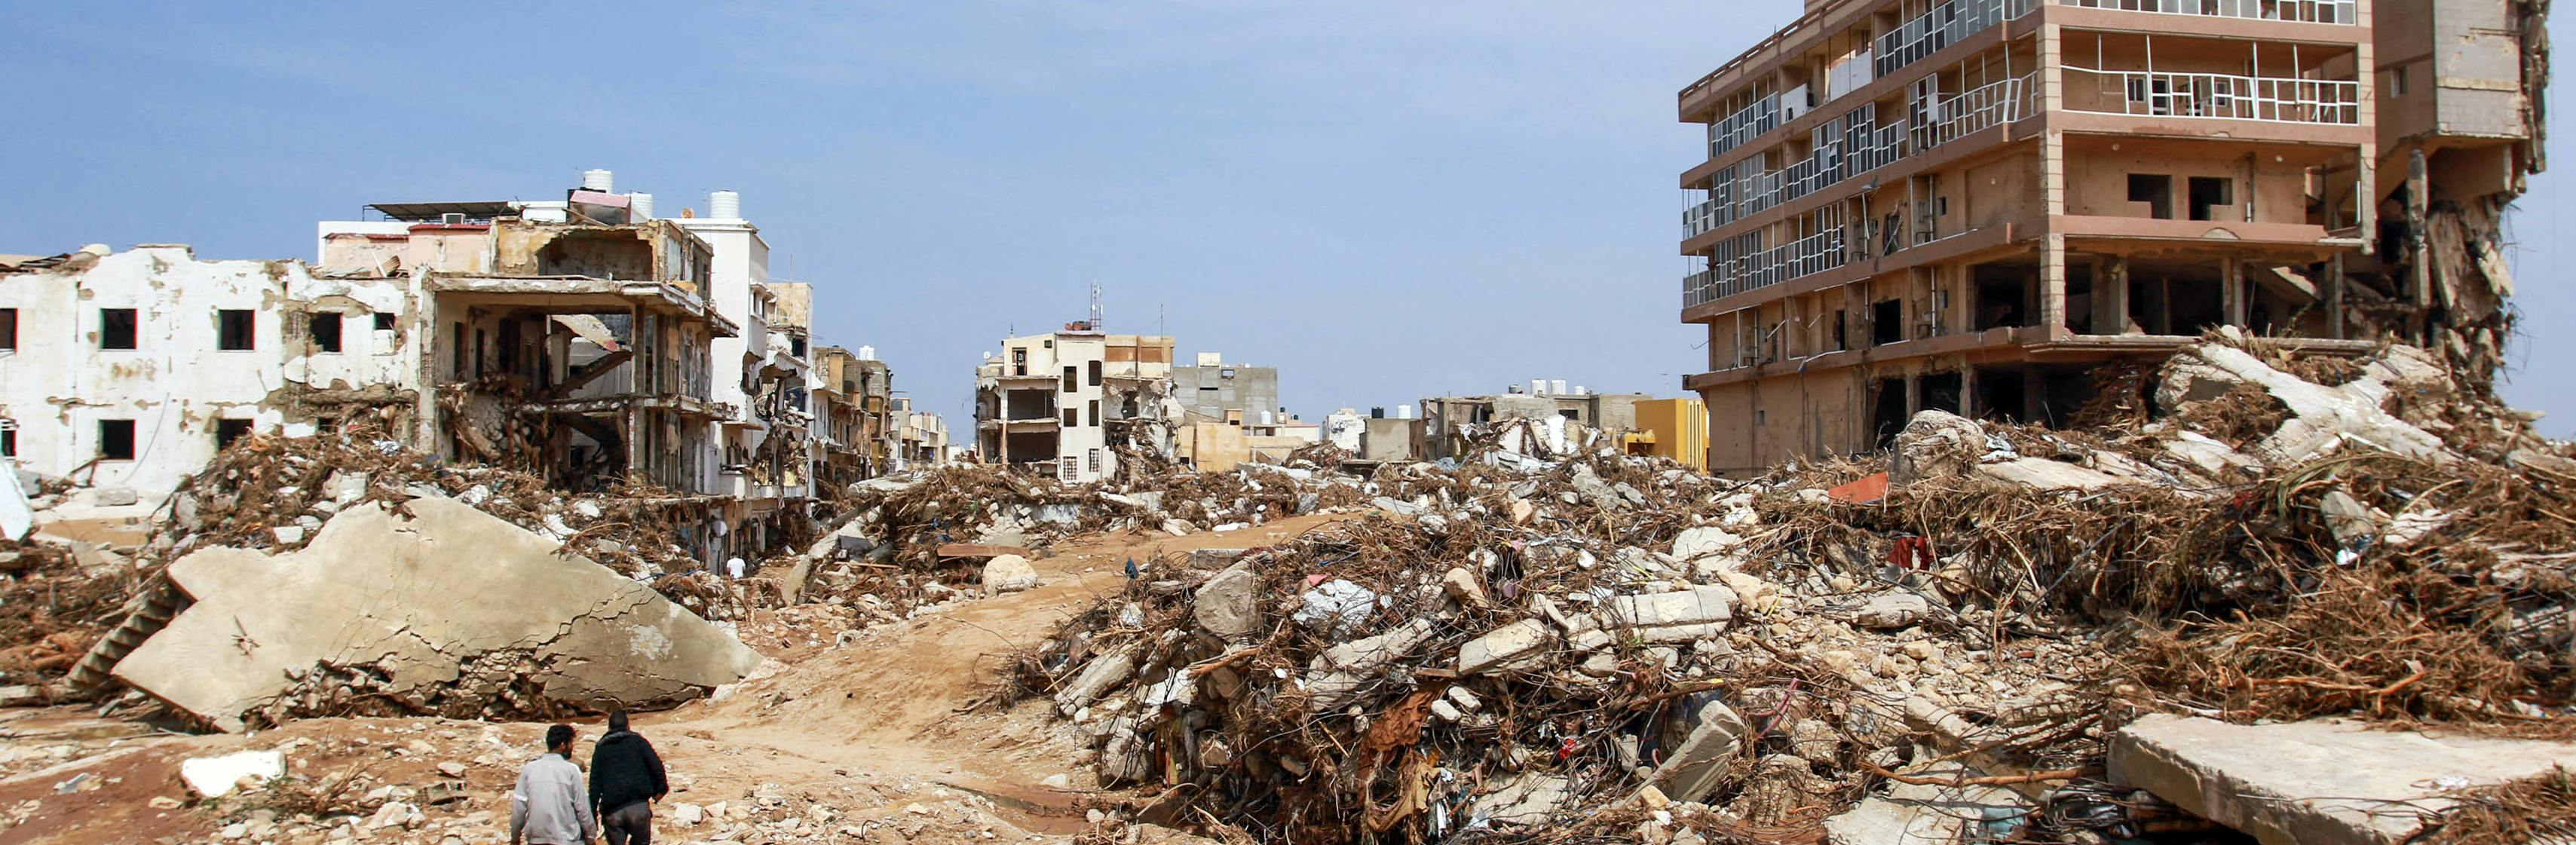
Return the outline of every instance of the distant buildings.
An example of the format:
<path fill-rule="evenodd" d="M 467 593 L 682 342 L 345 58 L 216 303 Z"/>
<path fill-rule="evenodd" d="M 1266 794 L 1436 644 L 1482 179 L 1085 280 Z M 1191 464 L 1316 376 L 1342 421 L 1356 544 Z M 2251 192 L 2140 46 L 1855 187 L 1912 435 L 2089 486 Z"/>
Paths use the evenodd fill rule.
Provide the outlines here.
<path fill-rule="evenodd" d="M 827 355 L 833 365 L 817 368 L 810 336 L 811 286 L 769 278 L 766 245 L 731 191 L 709 197 L 710 217 L 655 218 L 650 194 L 614 194 L 607 171 L 592 171 L 560 201 L 377 203 L 382 219 L 320 223 L 317 261 L 200 261 L 184 246 L 145 246 L 117 254 L 100 247 L 45 259 L 0 259 L 0 452 L 22 467 L 104 489 L 102 499 L 160 498 L 233 439 L 252 433 L 302 435 L 356 426 L 450 460 L 527 470 L 564 489 L 593 490 L 638 483 L 661 487 L 704 513 L 685 533 L 704 560 L 760 556 L 827 478 L 832 484 L 885 472 L 907 422 L 889 419 L 891 373 L 871 356 Z"/>
<path fill-rule="evenodd" d="M 1630 430 L 1637 428 L 1636 404 L 1652 398 L 1646 394 L 1598 394 L 1580 386 L 1568 387 L 1563 380 L 1532 379 L 1526 389 L 1514 384 L 1504 394 L 1424 399 L 1422 405 L 1430 457 L 1455 457 L 1463 452 L 1466 436 L 1473 427 L 1505 420 L 1561 418 L 1590 428 Z"/>
<path fill-rule="evenodd" d="M 1274 425 L 1285 416 L 1279 402 L 1277 368 L 1224 363 L 1220 352 L 1197 353 L 1195 366 L 1177 366 L 1172 369 L 1173 396 L 1192 417 L 1236 425 Z"/>

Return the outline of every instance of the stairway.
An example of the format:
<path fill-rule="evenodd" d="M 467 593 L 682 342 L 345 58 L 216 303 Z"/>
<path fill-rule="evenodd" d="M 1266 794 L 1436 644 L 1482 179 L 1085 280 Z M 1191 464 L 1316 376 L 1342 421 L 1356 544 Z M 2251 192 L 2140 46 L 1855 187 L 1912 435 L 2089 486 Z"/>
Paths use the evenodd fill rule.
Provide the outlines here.
<path fill-rule="evenodd" d="M 101 689 L 109 682 L 112 668 L 148 638 L 163 629 L 171 619 L 191 602 L 164 577 L 156 576 L 128 605 L 125 619 L 90 649 L 68 674 L 67 681 L 74 690 L 91 691 Z"/>

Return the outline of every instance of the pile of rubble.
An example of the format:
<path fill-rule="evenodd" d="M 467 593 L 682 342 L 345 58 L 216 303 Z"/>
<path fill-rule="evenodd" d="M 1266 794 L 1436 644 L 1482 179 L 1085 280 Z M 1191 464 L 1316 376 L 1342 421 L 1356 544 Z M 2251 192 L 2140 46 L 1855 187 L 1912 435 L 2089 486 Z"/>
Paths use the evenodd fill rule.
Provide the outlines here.
<path fill-rule="evenodd" d="M 2530 419 L 2457 382 L 2421 350 L 2391 346 L 2356 361 L 2304 357 L 2226 334 L 2189 348 L 2140 386 L 2139 413 L 2107 428 L 2061 433 L 1927 412 L 1907 426 L 1882 467 L 1846 460 L 1735 485 L 1518 425 L 1486 436 L 1463 464 L 1388 466 L 1364 484 L 1378 515 L 1269 547 L 1154 572 L 1022 658 L 1020 683 L 1094 738 L 1102 780 L 1148 784 L 1139 817 L 1280 841 L 1606 837 L 1642 841 L 2128 840 L 2144 831 L 2438 828 L 2465 786 L 2549 775 L 2552 763 L 2576 764 L 2570 632 L 2576 597 L 2576 470 L 2567 446 L 2530 435 Z M 2206 742 L 2234 725 L 2324 717 L 2445 730 L 2411 752 L 2308 759 L 2283 751 L 2252 773 L 2227 772 L 2222 751 L 2313 742 L 2267 732 L 2297 728 L 2344 741 L 2336 722 L 2303 721 Z M 2178 786 L 2242 776 L 2224 801 Z M 2333 781 L 2355 764 L 2391 773 L 2370 784 Z M 2291 799 L 2344 794 L 2361 808 Z"/>

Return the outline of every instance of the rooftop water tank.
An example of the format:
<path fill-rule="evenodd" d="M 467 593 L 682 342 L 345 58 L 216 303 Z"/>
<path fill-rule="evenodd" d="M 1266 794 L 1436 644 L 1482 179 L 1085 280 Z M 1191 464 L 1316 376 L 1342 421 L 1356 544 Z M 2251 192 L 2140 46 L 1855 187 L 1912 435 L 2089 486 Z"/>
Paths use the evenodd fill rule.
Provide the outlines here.
<path fill-rule="evenodd" d="M 1406 404 L 1397 406 L 1396 418 L 1402 420 L 1409 420 L 1414 418 L 1414 405 Z"/>
<path fill-rule="evenodd" d="M 857 351 L 857 359 L 864 361 L 871 361 L 876 360 L 876 352 L 873 346 L 863 345 Z"/>
<path fill-rule="evenodd" d="M 1550 381 L 1550 393 L 1554 395 L 1567 395 L 1568 391 L 1568 384 L 1567 380 L 1561 379 L 1554 379 Z"/>
<path fill-rule="evenodd" d="M 636 192 L 628 194 L 630 201 L 630 215 L 633 220 L 638 221 L 653 219 L 653 195 L 649 193 Z"/>
<path fill-rule="evenodd" d="M 729 190 L 720 190 L 711 193 L 709 199 L 710 219 L 729 220 L 741 219 L 740 198 L 737 192 Z"/>
<path fill-rule="evenodd" d="M 1547 392 L 1547 379 L 1531 379 L 1529 382 L 1528 392 L 1532 395 L 1545 395 Z"/>
<path fill-rule="evenodd" d="M 612 171 L 605 169 L 587 169 L 582 172 L 581 179 L 581 189 L 606 193 L 613 192 L 613 176 Z"/>

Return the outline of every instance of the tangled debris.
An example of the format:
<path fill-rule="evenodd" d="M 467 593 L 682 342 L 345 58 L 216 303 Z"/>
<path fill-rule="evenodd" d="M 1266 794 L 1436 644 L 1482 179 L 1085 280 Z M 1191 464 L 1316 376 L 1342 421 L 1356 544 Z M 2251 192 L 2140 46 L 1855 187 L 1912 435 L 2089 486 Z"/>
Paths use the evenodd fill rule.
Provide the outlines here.
<path fill-rule="evenodd" d="M 1389 465 L 1360 488 L 1381 513 L 1222 562 L 1162 571 L 1081 616 L 1020 661 L 1020 683 L 1093 737 L 1103 780 L 1145 784 L 1139 815 L 1293 843 L 1398 836 L 1419 840 L 1820 841 L 1834 826 L 1923 823 L 1890 789 L 1934 787 L 1987 815 L 1953 835 L 2027 842 L 2211 826 L 2151 797 L 2111 787 L 2104 744 L 2139 712 L 2187 713 L 2245 722 L 2339 715 L 2509 737 L 2574 736 L 2568 615 L 2576 605 L 2576 469 L 2565 446 L 2531 436 L 2529 422 L 2417 349 L 2392 345 L 2355 361 L 2312 359 L 2229 333 L 2187 349 L 2154 375 L 2151 419 L 2105 413 L 2109 428 L 2059 433 L 1925 412 L 1898 439 L 1875 495 L 1865 462 L 1828 462 L 1737 485 L 1599 448 L 1548 449 L 1527 425 L 1483 435 L 1463 465 Z"/>

